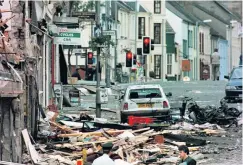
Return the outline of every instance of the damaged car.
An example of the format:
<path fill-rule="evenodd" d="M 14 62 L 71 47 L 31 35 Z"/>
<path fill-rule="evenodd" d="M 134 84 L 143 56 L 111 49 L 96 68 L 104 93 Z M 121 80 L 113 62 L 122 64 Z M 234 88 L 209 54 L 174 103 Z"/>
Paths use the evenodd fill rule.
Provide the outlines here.
<path fill-rule="evenodd" d="M 172 94 L 171 93 L 165 94 L 162 87 L 159 85 L 132 85 L 127 87 L 126 91 L 124 93 L 121 97 L 120 112 L 121 122 L 126 122 L 129 115 L 130 116 L 140 116 L 157 117 L 155 116 L 164 117 L 169 116 L 170 109 L 170 105 L 167 96 L 171 96 Z"/>

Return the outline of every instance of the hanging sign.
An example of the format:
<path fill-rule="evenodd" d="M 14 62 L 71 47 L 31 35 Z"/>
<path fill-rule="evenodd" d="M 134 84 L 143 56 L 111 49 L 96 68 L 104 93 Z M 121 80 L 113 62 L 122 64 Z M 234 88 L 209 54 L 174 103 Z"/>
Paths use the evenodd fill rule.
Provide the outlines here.
<path fill-rule="evenodd" d="M 81 43 L 81 29 L 71 29 L 63 28 L 59 28 L 58 31 L 58 35 L 54 38 L 54 42 L 55 44 L 68 45 L 80 45 Z"/>

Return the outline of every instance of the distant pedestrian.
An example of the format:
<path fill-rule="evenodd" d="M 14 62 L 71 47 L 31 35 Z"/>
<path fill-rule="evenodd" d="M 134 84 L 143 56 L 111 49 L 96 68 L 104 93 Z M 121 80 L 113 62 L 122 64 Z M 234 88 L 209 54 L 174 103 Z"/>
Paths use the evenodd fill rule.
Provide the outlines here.
<path fill-rule="evenodd" d="M 76 70 L 72 75 L 72 77 L 77 77 L 79 81 L 80 79 L 81 81 L 81 75 L 80 77 L 79 70 L 81 68 L 77 68 Z"/>
<path fill-rule="evenodd" d="M 211 60 L 212 64 L 212 68 L 213 80 L 216 81 L 214 80 L 219 80 L 219 75 L 220 61 L 220 56 L 218 52 L 218 49 L 215 49 L 213 54 L 212 55 Z"/>
<path fill-rule="evenodd" d="M 197 164 L 195 160 L 189 156 L 189 150 L 187 146 L 183 145 L 178 147 L 179 153 L 179 155 L 181 159 L 179 163 L 181 163 L 178 165 L 195 165 Z"/>

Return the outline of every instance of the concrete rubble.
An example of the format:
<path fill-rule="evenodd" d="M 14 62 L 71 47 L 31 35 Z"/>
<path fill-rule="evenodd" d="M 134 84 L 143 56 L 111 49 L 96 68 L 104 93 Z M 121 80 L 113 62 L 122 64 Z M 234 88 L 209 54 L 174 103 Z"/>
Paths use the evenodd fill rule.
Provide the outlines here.
<path fill-rule="evenodd" d="M 75 115 L 61 115 L 56 112 L 51 112 L 51 111 L 46 114 L 46 118 L 41 120 L 39 131 L 39 140 L 35 142 L 26 130 L 23 130 L 22 133 L 27 151 L 23 161 L 24 164 L 32 163 L 42 165 L 51 165 L 55 164 L 62 165 L 76 165 L 77 161 L 81 159 L 84 163 L 89 162 L 91 163 L 94 158 L 102 155 L 102 144 L 108 142 L 112 142 L 113 146 L 111 158 L 114 160 L 117 165 L 124 164 L 122 165 L 163 164 L 175 164 L 179 161 L 178 152 L 178 146 L 183 145 L 187 145 L 191 152 L 191 156 L 199 162 L 208 160 L 203 153 L 209 154 L 205 151 L 208 141 L 193 137 L 196 135 L 205 136 L 223 136 L 225 132 L 223 128 L 215 124 L 211 124 L 207 123 L 202 125 L 195 124 L 195 125 L 185 122 L 181 123 L 162 125 L 158 124 L 156 125 L 143 124 L 130 126 L 113 123 L 100 119 L 95 119 L 87 114 Z M 210 152 L 215 153 L 219 151 L 210 151 Z"/>

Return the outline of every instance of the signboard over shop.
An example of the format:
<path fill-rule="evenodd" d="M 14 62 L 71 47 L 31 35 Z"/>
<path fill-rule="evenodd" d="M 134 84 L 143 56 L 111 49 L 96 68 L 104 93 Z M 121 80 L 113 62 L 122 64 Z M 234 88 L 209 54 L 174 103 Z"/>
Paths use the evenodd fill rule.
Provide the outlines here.
<path fill-rule="evenodd" d="M 81 29 L 72 29 L 62 28 L 58 28 L 58 35 L 55 37 L 54 42 L 55 44 L 68 45 L 80 45 L 81 43 Z"/>

